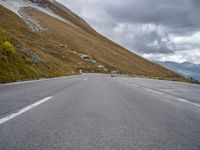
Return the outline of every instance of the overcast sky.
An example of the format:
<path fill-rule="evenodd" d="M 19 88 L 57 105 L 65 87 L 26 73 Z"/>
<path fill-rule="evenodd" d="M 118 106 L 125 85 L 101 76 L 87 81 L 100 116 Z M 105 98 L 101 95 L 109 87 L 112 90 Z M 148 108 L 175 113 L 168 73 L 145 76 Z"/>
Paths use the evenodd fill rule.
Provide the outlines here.
<path fill-rule="evenodd" d="M 187 61 L 200 64 L 200 0 L 57 0 L 65 5 L 84 19 L 99 32 L 108 37 L 114 41 L 119 43 L 130 50 L 148 59 L 153 60 L 169 61 L 182 62 Z"/>

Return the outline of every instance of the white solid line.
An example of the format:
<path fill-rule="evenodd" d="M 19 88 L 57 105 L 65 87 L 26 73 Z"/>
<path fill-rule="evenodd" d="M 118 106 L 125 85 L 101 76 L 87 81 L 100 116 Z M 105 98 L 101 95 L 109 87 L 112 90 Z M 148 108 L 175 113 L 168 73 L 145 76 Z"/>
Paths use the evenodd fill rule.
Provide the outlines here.
<path fill-rule="evenodd" d="M 171 96 L 176 98 L 177 101 L 189 104 L 195 106 L 200 107 L 200 104 L 193 102 L 190 101 L 185 99 L 179 98 L 178 98 L 174 96 L 170 95 Z M 168 94 L 163 93 L 159 91 L 154 90 L 147 88 L 143 88 L 151 92 L 153 92 L 157 94 L 160 94 L 168 96 Z"/>
<path fill-rule="evenodd" d="M 52 78 L 40 79 L 35 80 L 21 81 L 17 82 L 19 81 L 15 82 L 7 83 L 0 83 L 0 86 L 6 86 L 13 85 L 24 84 L 37 82 L 44 81 L 55 80 L 65 78 L 77 76 L 80 76 L 78 75 L 71 75 L 67 76 L 55 77 Z"/>
<path fill-rule="evenodd" d="M 174 99 L 180 102 L 186 103 L 194 106 L 200 107 L 200 104 L 198 103 L 192 102 L 188 100 L 180 98 L 177 98 L 176 96 L 165 93 L 159 91 L 144 87 L 141 87 L 144 89 L 150 92 L 152 92 L 156 94 L 164 95 L 174 97 L 172 98 L 176 98 Z M 131 84 L 135 86 L 137 86 L 135 84 Z M 127 82 L 128 83 L 130 84 L 130 83 L 131 82 Z M 125 83 L 126 81 L 124 79 Z"/>
<path fill-rule="evenodd" d="M 0 125 L 18 116 L 28 111 L 29 110 L 30 110 L 47 101 L 51 99 L 53 97 L 51 96 L 49 97 L 47 97 L 33 104 L 22 109 L 15 113 L 9 115 L 5 117 L 0 119 Z"/>
<path fill-rule="evenodd" d="M 60 79 L 65 78 L 70 76 L 64 76 L 62 77 L 58 77 L 43 79 L 34 80 L 22 81 L 16 82 L 6 83 L 0 84 L 0 86 L 6 86 L 13 85 L 17 85 L 31 83 L 43 81 L 46 81 Z"/>
<path fill-rule="evenodd" d="M 186 103 L 192 105 L 199 107 L 200 107 L 200 104 L 189 101 L 185 99 L 179 98 L 177 98 L 178 101 Z"/>

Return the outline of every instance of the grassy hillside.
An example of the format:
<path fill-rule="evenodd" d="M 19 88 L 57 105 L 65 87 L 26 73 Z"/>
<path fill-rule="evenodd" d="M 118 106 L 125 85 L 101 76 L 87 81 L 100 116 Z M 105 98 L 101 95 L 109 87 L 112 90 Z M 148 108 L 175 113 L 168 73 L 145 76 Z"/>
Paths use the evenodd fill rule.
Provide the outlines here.
<path fill-rule="evenodd" d="M 59 9 L 59 5 L 55 5 L 51 4 L 52 9 L 58 14 L 59 14 L 66 18 L 76 25 L 77 27 L 72 26 L 52 17 L 49 16 L 35 9 L 26 8 L 22 11 L 28 12 L 30 16 L 36 18 L 42 25 L 46 29 L 39 32 L 33 32 L 26 24 L 23 20 L 13 13 L 1 6 L 0 7 L 0 42 L 0 82 L 12 81 L 16 80 L 37 78 L 42 77 L 53 77 L 74 74 L 78 74 L 81 69 L 84 72 L 101 72 L 108 73 L 112 71 L 119 71 L 117 72 L 133 75 L 140 75 L 157 77 L 162 76 L 167 78 L 171 78 L 175 77 L 180 78 L 180 76 L 160 66 L 140 57 L 116 44 L 99 34 L 89 26 L 82 21 L 68 13 L 63 9 Z M 7 53 L 10 49 L 12 52 Z M 5 48 L 6 43 L 8 48 Z"/>
<path fill-rule="evenodd" d="M 17 47 L 20 46 L 19 42 L 14 38 L 8 34 L 3 30 L 0 27 L 0 82 L 5 82 L 9 80 L 10 81 L 14 80 L 18 80 L 26 78 L 36 78 L 36 73 L 33 68 L 29 67 L 28 65 L 29 61 L 28 58 L 24 57 L 23 57 L 22 53 L 18 52 Z"/>

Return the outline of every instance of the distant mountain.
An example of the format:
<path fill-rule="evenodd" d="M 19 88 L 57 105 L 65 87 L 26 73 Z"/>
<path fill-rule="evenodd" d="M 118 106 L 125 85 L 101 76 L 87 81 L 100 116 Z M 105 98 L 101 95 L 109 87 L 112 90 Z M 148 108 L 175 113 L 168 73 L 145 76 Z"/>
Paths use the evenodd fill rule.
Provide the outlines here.
<path fill-rule="evenodd" d="M 200 80 L 200 64 L 194 64 L 189 62 L 179 63 L 168 61 L 163 62 L 159 61 L 153 61 L 173 71 L 186 77 L 190 78 L 192 77 L 194 79 Z"/>
<path fill-rule="evenodd" d="M 51 77 L 78 74 L 81 72 L 96 72 L 105 73 L 116 72 L 133 75 L 140 75 L 157 77 L 161 76 L 169 78 L 176 76 L 182 78 L 175 73 L 159 65 L 145 59 L 131 52 L 103 36 L 94 30 L 87 22 L 67 8 L 54 0 L 0 0 L 0 82 L 15 81 L 15 80 L 30 79 L 44 77 Z"/>

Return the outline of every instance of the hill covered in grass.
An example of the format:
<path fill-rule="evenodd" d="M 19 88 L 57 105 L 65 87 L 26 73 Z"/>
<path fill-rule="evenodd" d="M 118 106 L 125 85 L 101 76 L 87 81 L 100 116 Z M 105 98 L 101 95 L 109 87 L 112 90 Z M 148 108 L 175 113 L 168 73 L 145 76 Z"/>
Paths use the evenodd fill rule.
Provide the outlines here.
<path fill-rule="evenodd" d="M 26 3 L 18 3 L 16 6 L 16 1 L 10 0 L 10 4 L 8 5 L 2 2 L 0 4 L 0 15 L 1 13 L 0 22 L 0 82 L 15 81 L 25 79 L 35 79 L 43 77 L 47 78 L 74 74 L 78 74 L 81 72 L 93 72 L 108 73 L 115 72 L 125 74 L 158 77 L 160 76 L 168 78 L 182 78 L 182 77 L 172 72 L 131 52 L 108 39 L 98 33 L 81 18 L 62 5 L 54 1 L 44 0 L 31 0 Z M 19 2 L 24 0 L 19 0 Z"/>

